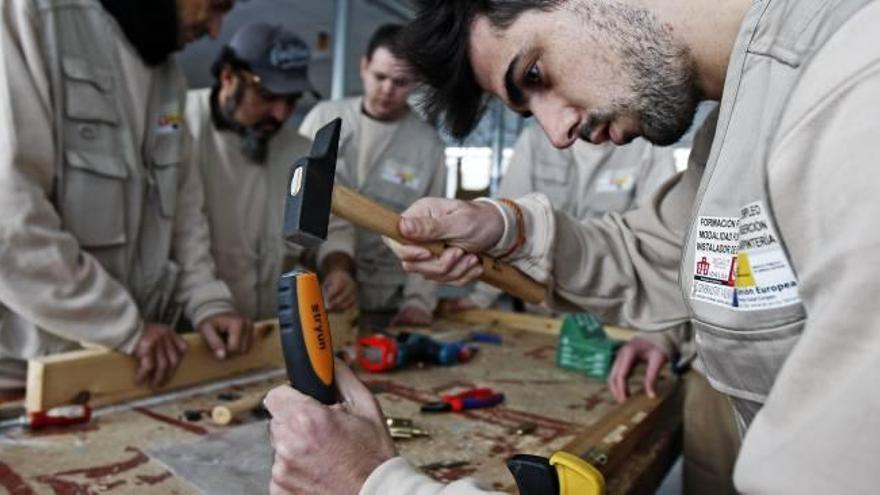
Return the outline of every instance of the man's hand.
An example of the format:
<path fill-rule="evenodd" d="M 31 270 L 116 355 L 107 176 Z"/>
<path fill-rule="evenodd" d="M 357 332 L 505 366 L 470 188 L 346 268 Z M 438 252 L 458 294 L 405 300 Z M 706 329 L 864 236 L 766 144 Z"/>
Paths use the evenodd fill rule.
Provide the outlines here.
<path fill-rule="evenodd" d="M 343 403 L 328 407 L 286 385 L 271 390 L 263 403 L 272 416 L 270 424 L 271 442 L 275 452 L 270 494 L 357 494 L 368 477 L 377 467 L 397 454 L 392 440 L 386 428 L 383 415 L 374 397 L 345 364 L 336 360 L 336 383 L 343 399 Z"/>
<path fill-rule="evenodd" d="M 198 329 L 212 351 L 218 359 L 224 359 L 228 356 L 247 353 L 252 345 L 253 337 L 253 323 L 248 319 L 236 313 L 222 313 L 204 320 L 198 325 Z"/>
<path fill-rule="evenodd" d="M 347 270 L 336 269 L 326 274 L 323 279 L 322 287 L 327 312 L 339 312 L 344 311 L 358 304 L 358 290 L 357 283 Z"/>
<path fill-rule="evenodd" d="M 431 324 L 432 318 L 431 314 L 420 306 L 414 305 L 404 305 L 391 320 L 389 324 L 391 326 L 426 326 Z"/>
<path fill-rule="evenodd" d="M 133 354 L 139 362 L 135 378 L 136 383 L 140 385 L 147 379 L 154 388 L 160 386 L 167 382 L 173 375 L 187 349 L 187 343 L 169 326 L 156 323 L 146 323 L 141 337 L 135 346 Z"/>
<path fill-rule="evenodd" d="M 612 370 L 607 381 L 609 389 L 618 403 L 622 403 L 627 399 L 629 392 L 627 380 L 632 371 L 639 361 L 645 361 L 647 365 L 644 381 L 645 390 L 648 396 L 652 398 L 656 397 L 655 387 L 659 373 L 662 367 L 668 360 L 666 354 L 649 341 L 635 337 L 618 351 Z"/>
<path fill-rule="evenodd" d="M 413 243 L 441 241 L 451 246 L 444 251 L 441 256 L 435 257 L 424 247 L 391 243 L 392 248 L 401 259 L 404 270 L 422 275 L 426 278 L 448 284 L 462 286 L 476 280 L 482 273 L 482 268 L 476 255 L 467 253 L 478 253 L 488 250 L 500 240 L 504 229 L 504 220 L 497 208 L 486 202 L 473 202 L 436 198 L 423 198 L 403 212 L 398 226 L 400 233 Z"/>

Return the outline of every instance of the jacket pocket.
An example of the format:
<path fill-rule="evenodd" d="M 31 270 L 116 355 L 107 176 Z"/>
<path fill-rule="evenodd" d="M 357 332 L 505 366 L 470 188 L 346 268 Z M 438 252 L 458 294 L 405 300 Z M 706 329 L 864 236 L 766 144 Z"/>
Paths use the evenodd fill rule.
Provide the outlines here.
<path fill-rule="evenodd" d="M 90 64 L 85 60 L 77 57 L 65 56 L 62 61 L 64 93 L 64 140 L 67 147 L 105 153 L 119 148 L 120 144 L 118 132 L 119 119 L 113 89 L 113 80 L 112 73 L 109 69 Z"/>
<path fill-rule="evenodd" d="M 714 387 L 731 396 L 761 404 L 766 400 L 778 374 L 790 353 L 800 338 L 805 322 L 804 318 L 799 320 L 778 325 L 770 328 L 746 331 L 721 327 L 698 320 L 694 320 L 695 336 L 699 354 L 703 362 L 707 377 Z"/>
<path fill-rule="evenodd" d="M 158 134 L 154 143 L 152 160 L 153 164 L 153 172 L 159 198 L 161 215 L 170 219 L 175 214 L 179 182 L 179 168 L 181 160 L 181 136 L 179 132 L 164 134 Z"/>
<path fill-rule="evenodd" d="M 64 178 L 64 191 L 61 209 L 65 227 L 75 235 L 83 247 L 96 248 L 117 246 L 126 243 L 125 216 L 125 189 L 128 176 L 127 166 L 119 156 L 98 153 L 82 150 L 68 149 L 65 153 L 66 167 Z"/>
<path fill-rule="evenodd" d="M 95 121 L 111 124 L 118 124 L 119 120 L 112 97 L 113 91 L 113 82 L 112 71 L 108 68 L 103 68 L 90 63 L 86 60 L 77 57 L 65 56 L 62 61 L 62 68 L 66 80 L 65 87 L 65 114 L 70 118 Z"/>

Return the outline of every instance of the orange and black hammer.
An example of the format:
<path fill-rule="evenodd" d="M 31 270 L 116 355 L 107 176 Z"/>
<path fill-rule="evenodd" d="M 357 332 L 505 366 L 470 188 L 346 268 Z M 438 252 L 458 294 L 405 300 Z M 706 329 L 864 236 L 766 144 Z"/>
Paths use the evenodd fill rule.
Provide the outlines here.
<path fill-rule="evenodd" d="M 383 235 L 403 244 L 412 244 L 401 235 L 398 229 L 400 215 L 342 185 L 333 185 L 341 126 L 341 119 L 337 118 L 319 130 L 316 135 L 310 156 L 299 159 L 292 167 L 285 213 L 284 234 L 286 239 L 307 247 L 315 247 L 326 239 L 330 212 L 357 226 Z M 483 273 L 480 279 L 530 303 L 541 303 L 545 296 L 545 288 L 512 266 L 486 256 L 480 256 Z M 446 247 L 442 242 L 423 244 L 435 257 L 440 255 Z"/>

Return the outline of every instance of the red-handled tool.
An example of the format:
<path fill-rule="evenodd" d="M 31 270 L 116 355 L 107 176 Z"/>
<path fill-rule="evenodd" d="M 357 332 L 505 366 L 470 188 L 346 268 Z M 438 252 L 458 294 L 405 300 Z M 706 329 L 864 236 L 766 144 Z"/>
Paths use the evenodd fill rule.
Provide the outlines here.
<path fill-rule="evenodd" d="M 445 412 L 457 412 L 465 410 L 490 407 L 494 406 L 504 401 L 504 394 L 496 392 L 489 388 L 477 388 L 453 395 L 447 395 L 441 396 L 441 401 L 425 403 L 421 408 L 421 411 L 426 413 Z"/>
<path fill-rule="evenodd" d="M 404 332 L 395 337 L 379 334 L 363 337 L 358 342 L 357 351 L 359 364 L 364 369 L 371 372 L 385 372 L 419 362 L 447 366 L 469 361 L 479 351 L 477 347 L 458 342 L 440 342 L 429 336 L 415 333 Z"/>
<path fill-rule="evenodd" d="M 0 422 L 0 429 L 12 427 L 22 427 L 34 430 L 51 426 L 66 426 L 88 422 L 91 418 L 92 414 L 91 408 L 86 405 L 69 405 L 67 406 L 60 406 L 44 411 L 31 412 L 17 418 Z"/>

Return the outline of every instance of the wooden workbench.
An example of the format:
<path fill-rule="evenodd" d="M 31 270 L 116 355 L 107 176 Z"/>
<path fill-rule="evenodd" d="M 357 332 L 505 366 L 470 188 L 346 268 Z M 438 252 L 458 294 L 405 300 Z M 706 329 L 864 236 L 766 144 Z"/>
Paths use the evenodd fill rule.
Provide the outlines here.
<path fill-rule="evenodd" d="M 490 488 L 514 491 L 514 484 L 503 461 L 514 453 L 550 454 L 561 449 L 603 461 L 609 493 L 651 493 L 677 454 L 680 425 L 678 394 L 669 379 L 663 400 L 638 399 L 621 408 L 614 403 L 603 382 L 555 368 L 555 338 L 551 333 L 512 328 L 509 324 L 484 322 L 478 328 L 502 335 L 503 345 L 480 344 L 481 350 L 471 363 L 445 368 L 413 368 L 385 374 L 360 374 L 377 396 L 386 415 L 410 418 L 433 433 L 431 437 L 399 441 L 399 452 L 434 477 L 445 481 L 471 475 Z M 211 423 L 207 415 L 196 421 L 183 420 L 185 411 L 208 411 L 217 401 L 217 391 L 172 402 L 103 416 L 86 425 L 53 431 L 0 433 L 0 487 L 15 495 L 36 494 L 160 493 L 197 494 L 197 490 L 150 456 L 155 447 L 191 443 L 229 430 Z M 507 400 L 498 407 L 459 414 L 422 415 L 418 405 L 444 394 L 476 386 L 487 386 L 504 392 Z M 445 321 L 434 324 L 434 331 L 447 338 L 474 328 L 474 323 Z M 231 388 L 244 395 L 268 389 L 281 381 L 273 380 Z M 534 423 L 536 430 L 521 436 L 510 432 L 525 423 Z M 606 441 L 611 457 L 595 447 Z M 621 418 L 632 420 L 630 426 L 620 426 Z M 260 420 L 248 416 L 243 422 L 250 423 Z"/>

